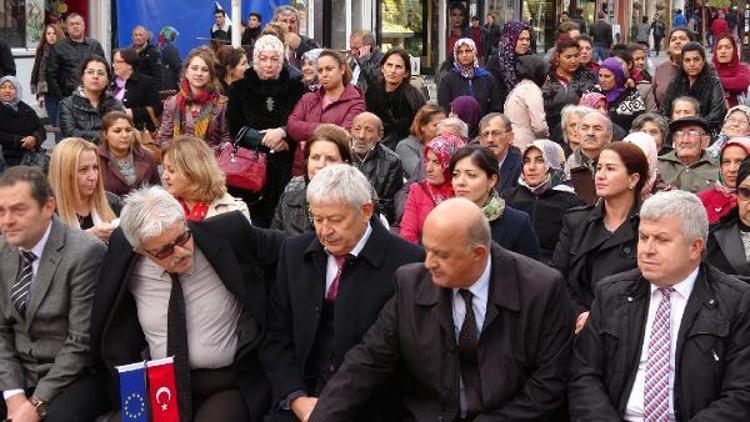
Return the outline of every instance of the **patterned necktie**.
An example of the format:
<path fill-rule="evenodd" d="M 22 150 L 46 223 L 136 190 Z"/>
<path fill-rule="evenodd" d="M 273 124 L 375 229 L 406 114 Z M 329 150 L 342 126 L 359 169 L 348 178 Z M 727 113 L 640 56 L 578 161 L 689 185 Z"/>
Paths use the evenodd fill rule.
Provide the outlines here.
<path fill-rule="evenodd" d="M 29 251 L 20 251 L 19 270 L 15 282 L 11 288 L 11 293 L 10 298 L 12 303 L 21 315 L 24 316 L 27 308 L 27 300 L 33 278 L 33 262 L 37 259 L 36 255 Z"/>
<path fill-rule="evenodd" d="M 473 294 L 467 289 L 459 289 L 459 293 L 464 301 L 466 310 L 465 317 L 460 330 L 458 343 L 459 349 L 459 358 L 461 369 L 461 375 L 463 380 L 467 406 L 467 418 L 471 418 L 481 411 L 482 401 L 480 376 L 478 368 L 477 348 L 478 342 L 478 338 L 476 318 L 473 307 Z"/>
<path fill-rule="evenodd" d="M 342 273 L 347 261 L 350 259 L 351 255 L 347 254 L 345 255 L 333 256 L 337 267 L 337 272 L 327 293 L 326 297 L 326 301 L 330 302 L 334 302 L 337 296 L 339 288 L 339 284 Z"/>
<path fill-rule="evenodd" d="M 190 377 L 190 370 L 188 346 L 188 339 L 185 302 L 179 276 L 175 273 L 170 273 L 172 285 L 168 307 L 167 325 L 167 356 L 174 356 L 175 379 L 178 396 L 178 405 L 181 421 L 192 421 L 192 399 Z"/>
<path fill-rule="evenodd" d="M 669 411 L 669 402 L 670 392 L 669 388 L 671 333 L 670 321 L 671 313 L 670 295 L 674 292 L 674 288 L 659 288 L 662 298 L 658 306 L 652 328 L 648 348 L 648 357 L 646 368 L 644 395 L 644 418 L 646 422 L 666 421 Z"/>

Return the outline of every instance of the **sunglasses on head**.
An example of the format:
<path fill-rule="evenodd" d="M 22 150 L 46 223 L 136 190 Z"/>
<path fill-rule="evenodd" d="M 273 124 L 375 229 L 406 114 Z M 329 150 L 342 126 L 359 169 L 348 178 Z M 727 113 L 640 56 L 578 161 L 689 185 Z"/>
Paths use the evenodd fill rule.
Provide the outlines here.
<path fill-rule="evenodd" d="M 741 187 L 737 188 L 736 193 L 738 197 L 739 198 L 743 200 L 750 200 L 750 188 L 748 187 Z"/>
<path fill-rule="evenodd" d="M 191 238 L 191 234 L 190 229 L 186 227 L 184 232 L 179 236 L 170 244 L 166 245 L 157 252 L 153 253 L 149 251 L 144 251 L 153 257 L 159 260 L 165 259 L 169 257 L 174 253 L 174 249 L 176 246 L 183 247 Z"/>

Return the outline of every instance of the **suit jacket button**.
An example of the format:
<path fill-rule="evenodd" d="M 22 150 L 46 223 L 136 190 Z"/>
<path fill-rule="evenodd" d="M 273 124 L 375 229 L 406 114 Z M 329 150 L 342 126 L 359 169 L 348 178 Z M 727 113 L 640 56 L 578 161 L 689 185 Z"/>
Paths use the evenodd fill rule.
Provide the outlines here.
<path fill-rule="evenodd" d="M 625 254 L 630 254 L 631 252 L 631 248 L 626 246 L 623 250 Z"/>

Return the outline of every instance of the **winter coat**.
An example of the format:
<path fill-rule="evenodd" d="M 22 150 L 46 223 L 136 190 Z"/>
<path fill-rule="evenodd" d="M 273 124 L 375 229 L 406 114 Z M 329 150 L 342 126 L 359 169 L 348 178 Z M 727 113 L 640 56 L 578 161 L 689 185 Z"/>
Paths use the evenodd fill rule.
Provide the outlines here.
<path fill-rule="evenodd" d="M 143 75 L 150 77 L 154 82 L 157 91 L 161 89 L 162 67 L 163 67 L 161 54 L 156 46 L 148 43 L 138 54 L 140 61 L 137 72 Z"/>
<path fill-rule="evenodd" d="M 681 96 L 688 95 L 697 99 L 700 105 L 700 113 L 703 118 L 708 121 L 712 129 L 717 133 L 721 130 L 727 109 L 722 84 L 711 68 L 706 64 L 703 70 L 698 76 L 694 83 L 690 85 L 687 77 L 684 72 L 679 72 L 673 82 L 669 85 L 662 109 L 662 115 L 667 116 L 671 116 L 672 112 L 672 101 Z"/>
<path fill-rule="evenodd" d="M 217 101 L 217 103 L 212 113 L 212 120 L 209 125 L 208 131 L 204 135 L 203 139 L 210 147 L 215 148 L 227 142 L 232 142 L 225 112 L 227 101 L 226 97 L 221 96 Z M 176 96 L 172 96 L 165 101 L 162 116 L 158 142 L 161 148 L 165 148 L 174 136 L 174 117 L 177 107 Z M 181 115 L 181 134 L 186 135 L 193 135 L 195 127 L 195 119 L 191 112 L 186 112 Z M 190 106 L 186 106 L 186 111 L 189 107 Z"/>
<path fill-rule="evenodd" d="M 160 83 L 149 77 L 138 73 L 133 73 L 126 83 L 123 101 L 123 107 L 132 109 L 135 127 L 140 130 L 145 129 L 152 132 L 159 128 L 157 126 L 159 116 L 162 114 L 163 106 L 159 94 L 159 89 Z M 148 107 L 151 107 L 153 113 L 157 120 L 154 122 L 149 113 Z"/>
<path fill-rule="evenodd" d="M 400 160 L 397 154 L 379 142 L 366 156 L 363 160 L 357 154 L 353 154 L 353 165 L 356 167 L 366 176 L 377 195 L 377 205 L 380 212 L 384 214 L 387 220 L 392 223 L 394 221 L 395 213 L 394 197 L 403 185 L 403 174 Z"/>
<path fill-rule="evenodd" d="M 429 213 L 436 205 L 434 201 L 422 184 L 428 182 L 423 180 L 422 182 L 412 183 L 410 187 L 400 225 L 400 236 L 413 243 L 417 244 L 421 243 L 421 237 L 423 225 L 426 218 Z"/>
<path fill-rule="evenodd" d="M 38 98 L 43 95 L 47 94 L 49 90 L 46 73 L 47 65 L 52 51 L 53 45 L 46 44 L 43 51 L 37 53 L 31 75 L 31 90 L 32 94 L 36 94 Z"/>
<path fill-rule="evenodd" d="M 737 198 L 735 194 L 725 194 L 721 192 L 714 187 L 713 187 L 699 193 L 698 196 L 705 208 L 708 216 L 709 224 L 715 224 L 723 217 L 732 211 L 737 205 Z"/>
<path fill-rule="evenodd" d="M 408 136 L 410 127 L 417 112 L 425 103 L 425 98 L 419 90 L 410 84 L 408 80 L 404 80 L 400 86 L 393 92 L 386 92 L 384 82 L 380 81 L 367 89 L 365 96 L 367 110 L 378 116 L 383 123 L 384 131 L 381 143 L 393 150 L 397 147 L 398 142 Z"/>
<path fill-rule="evenodd" d="M 77 90 L 73 95 L 65 98 L 60 102 L 59 111 L 59 121 L 62 135 L 61 139 L 68 137 L 80 137 L 95 143 L 99 144 L 102 133 L 102 119 L 108 112 L 116 110 L 124 111 L 123 104 L 108 94 L 104 94 L 98 107 L 94 108 L 90 101 L 84 96 L 81 90 Z"/>
<path fill-rule="evenodd" d="M 78 76 L 79 69 L 86 58 L 92 55 L 97 55 L 104 58 L 105 54 L 101 44 L 96 40 L 89 38 L 85 38 L 83 42 L 77 43 L 66 37 L 58 42 L 53 48 L 47 66 L 46 72 L 48 86 L 50 94 L 58 98 L 64 98 L 70 96 L 80 83 Z"/>
<path fill-rule="evenodd" d="M 750 85 L 750 65 L 743 63 L 738 63 L 735 71 L 732 76 L 726 76 L 718 75 L 722 85 L 727 100 L 730 108 L 739 104 L 739 96 L 747 96 L 748 88 Z"/>
<path fill-rule="evenodd" d="M 503 106 L 498 87 L 497 82 L 492 74 L 481 68 L 475 68 L 475 78 L 470 80 L 460 75 L 454 68 L 444 76 L 438 85 L 438 103 L 447 113 L 451 109 L 450 105 L 454 99 L 460 96 L 471 96 L 475 98 L 481 107 L 481 114 L 485 115 L 491 112 L 501 112 Z"/>
<path fill-rule="evenodd" d="M 710 226 L 706 249 L 706 261 L 725 273 L 743 277 L 744 280 L 750 281 L 750 263 L 747 258 L 741 235 L 741 221 L 736 211 L 733 216 L 723 219 L 717 223 Z"/>
<path fill-rule="evenodd" d="M 505 101 L 504 112 L 505 116 L 511 121 L 514 135 L 513 145 L 523 150 L 525 146 L 537 139 L 545 139 L 549 137 L 549 131 L 544 110 L 544 101 L 541 89 L 533 82 L 529 80 L 521 80 L 510 93 Z"/>
<path fill-rule="evenodd" d="M 0 103 L 0 152 L 5 161 L 8 166 L 12 166 L 20 164 L 24 154 L 28 150 L 21 148 L 21 141 L 24 137 L 33 136 L 37 139 L 35 149 L 37 152 L 46 138 L 46 133 L 35 111 L 27 104 L 22 101 L 18 103 L 17 111 Z"/>
<path fill-rule="evenodd" d="M 538 238 L 528 214 L 522 211 L 506 206 L 501 217 L 489 222 L 491 233 L 491 237 L 494 242 L 506 249 L 539 261 L 541 256 Z"/>
<path fill-rule="evenodd" d="M 307 183 L 302 176 L 297 176 L 292 178 L 285 188 L 277 205 L 271 225 L 271 229 L 281 230 L 293 234 L 301 234 L 312 230 L 313 226 L 309 215 L 306 197 L 306 191 Z"/>
<path fill-rule="evenodd" d="M 705 150 L 699 160 L 691 165 L 687 166 L 678 159 L 675 150 L 669 153 L 659 157 L 657 167 L 665 183 L 679 189 L 685 190 L 696 194 L 712 187 L 714 182 L 719 178 L 719 165 Z"/>
<path fill-rule="evenodd" d="M 353 73 L 358 65 L 360 72 L 356 84 L 363 92 L 367 91 L 369 87 L 381 83 L 382 78 L 380 64 L 384 55 L 379 48 L 374 46 L 370 54 L 364 57 L 350 58 L 350 67 Z M 356 62 L 356 66 L 353 66 L 354 62 Z"/>
<path fill-rule="evenodd" d="M 107 145 L 104 143 L 98 147 L 98 153 L 101 167 L 100 172 L 104 185 L 105 190 L 122 197 L 131 191 L 145 185 L 160 185 L 160 178 L 157 166 L 148 152 L 144 151 L 141 147 L 136 144 L 132 150 L 133 160 L 136 175 L 136 179 L 134 183 L 130 184 L 126 181 L 121 172 L 118 164 L 112 156 L 110 151 Z"/>
<path fill-rule="evenodd" d="M 160 90 L 177 90 L 180 79 L 180 74 L 182 66 L 182 60 L 178 49 L 172 43 L 167 43 L 161 48 L 162 66 L 161 85 Z"/>
<path fill-rule="evenodd" d="M 547 121 L 548 128 L 554 128 L 561 122 L 561 111 L 564 106 L 569 104 L 573 104 L 577 105 L 582 95 L 587 92 L 591 91 L 593 87 L 597 84 L 597 76 L 591 71 L 584 66 L 580 66 L 574 75 L 570 84 L 566 87 L 560 82 L 555 74 L 554 69 L 550 69 L 550 72 L 546 81 L 542 88 L 544 103 L 544 109 Z"/>
<path fill-rule="evenodd" d="M 645 101 L 636 88 L 627 88 L 618 99 L 608 105 L 608 115 L 611 121 L 627 131 L 629 131 L 635 118 L 644 113 L 646 108 Z M 598 85 L 592 90 L 606 95 Z"/>
<path fill-rule="evenodd" d="M 534 194 L 525 186 L 518 186 L 507 193 L 506 204 L 529 215 L 534 229 L 538 238 L 541 251 L 541 261 L 546 264 L 550 263 L 563 226 L 563 215 L 571 208 L 584 205 L 583 201 L 576 196 L 570 189 L 566 190 L 562 187 L 548 189 L 538 196 Z"/>
<path fill-rule="evenodd" d="M 654 72 L 652 83 L 652 87 L 656 101 L 660 111 L 663 107 L 669 85 L 676 77 L 680 71 L 681 67 L 669 60 L 657 66 Z M 672 116 L 667 114 L 666 118 L 668 119 Z"/>

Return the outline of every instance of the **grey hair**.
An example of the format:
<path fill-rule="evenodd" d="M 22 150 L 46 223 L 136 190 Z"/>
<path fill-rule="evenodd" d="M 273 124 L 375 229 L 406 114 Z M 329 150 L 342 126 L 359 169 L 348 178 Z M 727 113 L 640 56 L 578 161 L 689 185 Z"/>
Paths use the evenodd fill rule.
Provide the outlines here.
<path fill-rule="evenodd" d="M 179 202 L 161 186 L 152 186 L 138 189 L 130 193 L 125 199 L 125 203 L 120 215 L 120 226 L 126 239 L 134 249 L 139 249 L 144 239 L 157 236 L 169 227 L 179 221 L 184 221 L 184 212 Z"/>
<path fill-rule="evenodd" d="M 680 96 L 674 99 L 671 104 L 671 109 L 673 113 L 675 107 L 678 102 L 686 102 L 691 104 L 696 112 L 696 116 L 701 117 L 701 109 L 699 101 L 695 97 L 688 95 L 683 95 L 685 96 Z"/>
<path fill-rule="evenodd" d="M 449 117 L 438 122 L 437 126 L 437 130 L 438 134 L 442 134 L 444 128 L 449 127 L 459 127 L 461 136 L 465 138 L 468 137 L 469 133 L 468 125 L 460 119 L 456 117 Z"/>
<path fill-rule="evenodd" d="M 351 34 L 350 39 L 357 38 L 361 38 L 363 45 L 367 45 L 371 46 L 375 45 L 375 37 L 371 30 L 363 29 L 354 32 Z"/>
<path fill-rule="evenodd" d="M 652 123 L 656 125 L 660 132 L 662 136 L 662 141 L 665 143 L 669 135 L 669 130 L 668 123 L 667 119 L 663 116 L 659 114 L 655 113 L 645 113 L 635 118 L 632 124 L 631 133 L 641 131 L 646 123 Z"/>
<path fill-rule="evenodd" d="M 583 117 L 595 110 L 585 106 L 573 105 L 567 105 L 562 108 L 561 115 L 561 126 L 563 139 L 566 144 L 568 143 L 567 134 L 566 136 L 567 121 L 570 116 L 575 114 L 581 117 Z"/>
<path fill-rule="evenodd" d="M 491 230 L 489 222 L 487 218 L 481 218 L 477 223 L 469 226 L 466 234 L 467 238 L 468 246 L 472 248 L 479 245 L 490 247 L 492 239 L 491 236 Z"/>
<path fill-rule="evenodd" d="M 708 235 L 709 224 L 706 210 L 703 204 L 695 194 L 681 190 L 671 190 L 673 191 L 660 192 L 648 198 L 643 204 L 640 210 L 640 216 L 641 220 L 658 220 L 666 216 L 676 216 L 680 218 L 683 234 L 686 239 L 690 241 L 697 239 L 701 239 L 706 242 Z"/>
<path fill-rule="evenodd" d="M 359 210 L 363 204 L 373 203 L 372 196 L 372 188 L 368 180 L 356 167 L 346 164 L 336 164 L 324 168 L 318 171 L 308 185 L 306 195 L 308 203 L 323 203 L 342 202 L 353 208 Z"/>
<path fill-rule="evenodd" d="M 610 137 L 610 141 L 611 141 L 614 134 L 614 128 L 613 123 L 609 116 L 594 109 L 590 109 L 591 111 L 582 116 L 584 117 L 584 118 L 592 114 L 596 114 L 604 118 L 606 123 L 605 122 L 605 126 L 607 130 Z"/>
<path fill-rule="evenodd" d="M 284 6 L 278 6 L 274 11 L 273 17 L 272 20 L 275 21 L 277 20 L 278 16 L 283 15 L 287 15 L 292 14 L 299 19 L 299 13 L 297 9 L 295 7 L 287 5 L 282 5 Z"/>
<path fill-rule="evenodd" d="M 508 117 L 501 113 L 497 112 L 493 112 L 486 115 L 481 119 L 479 123 L 479 127 L 480 131 L 485 127 L 490 124 L 490 122 L 496 118 L 501 118 L 505 131 L 511 131 L 512 127 L 511 122 Z"/>
<path fill-rule="evenodd" d="M 374 120 L 377 122 L 379 131 L 382 133 L 384 132 L 384 125 L 381 118 L 375 114 L 371 112 L 366 111 L 360 113 L 356 116 L 354 118 L 352 121 L 352 125 L 353 127 L 353 122 L 359 118 L 369 118 Z"/>

